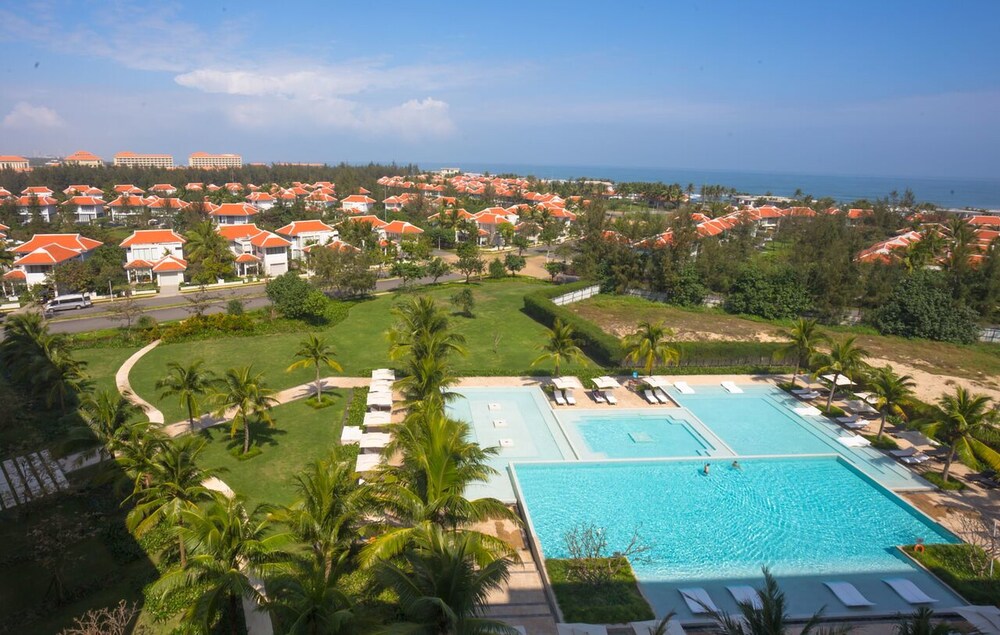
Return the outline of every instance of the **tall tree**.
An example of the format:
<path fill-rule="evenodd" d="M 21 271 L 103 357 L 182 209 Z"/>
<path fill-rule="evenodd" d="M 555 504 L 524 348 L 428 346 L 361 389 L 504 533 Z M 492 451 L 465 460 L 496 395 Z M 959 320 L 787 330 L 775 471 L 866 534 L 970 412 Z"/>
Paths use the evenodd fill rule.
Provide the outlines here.
<path fill-rule="evenodd" d="M 977 464 L 977 459 L 987 464 L 995 470 L 1000 470 L 1000 454 L 990 446 L 1000 444 L 1000 428 L 997 424 L 997 410 L 991 410 L 991 399 L 984 395 L 973 395 L 963 387 L 958 386 L 954 395 L 943 395 L 929 415 L 920 422 L 920 430 L 925 434 L 947 445 L 949 450 L 941 478 L 947 483 L 953 461 L 957 457 L 964 463 L 971 466 Z"/>
<path fill-rule="evenodd" d="M 195 419 L 201 417 L 203 399 L 209 394 L 218 381 L 213 372 L 203 368 L 204 361 L 199 359 L 185 366 L 178 362 L 172 361 L 167 364 L 168 374 L 156 382 L 156 387 L 160 392 L 160 398 L 177 397 L 181 405 L 188 414 L 189 430 L 194 432 L 195 426 Z"/>
<path fill-rule="evenodd" d="M 289 366 L 286 371 L 290 372 L 298 368 L 306 368 L 312 365 L 315 369 L 315 384 L 317 404 L 322 401 L 322 393 L 321 372 L 322 368 L 327 367 L 337 372 L 343 372 L 341 365 L 333 358 L 335 349 L 324 339 L 311 333 L 306 339 L 300 341 L 299 348 L 295 351 L 294 356 L 300 359 Z"/>
<path fill-rule="evenodd" d="M 543 352 L 530 364 L 534 366 L 545 361 L 553 361 L 555 376 L 560 376 L 562 362 L 576 362 L 586 366 L 587 359 L 584 353 L 575 342 L 573 329 L 570 325 L 562 323 L 560 319 L 556 318 L 552 327 L 548 332 L 546 341 L 535 348 Z"/>
<path fill-rule="evenodd" d="M 781 332 L 780 335 L 791 340 L 779 350 L 779 355 L 786 357 L 793 357 L 795 361 L 795 370 L 793 376 L 792 387 L 796 385 L 799 372 L 803 365 L 808 365 L 815 356 L 819 344 L 828 341 L 828 337 L 820 332 L 816 320 L 799 318 L 791 329 Z"/>
<path fill-rule="evenodd" d="M 905 416 L 902 406 L 913 394 L 913 389 L 916 385 L 911 376 L 896 374 L 890 366 L 885 366 L 876 370 L 869 381 L 869 388 L 875 398 L 874 406 L 878 409 L 881 414 L 880 424 L 877 436 L 881 440 L 888 415 L 893 414 L 900 416 Z"/>
<path fill-rule="evenodd" d="M 251 422 L 257 419 L 269 425 L 273 424 L 270 408 L 278 402 L 273 396 L 273 391 L 266 386 L 263 379 L 263 373 L 254 373 L 251 365 L 240 368 L 232 368 L 226 371 L 219 383 L 214 397 L 217 405 L 217 416 L 224 417 L 230 410 L 234 411 L 231 426 L 230 435 L 235 438 L 236 431 L 242 426 L 244 432 L 243 453 L 249 452 L 251 439 Z"/>
<path fill-rule="evenodd" d="M 680 358 L 680 351 L 669 343 L 668 339 L 674 335 L 673 330 L 662 325 L 644 321 L 639 324 L 637 330 L 622 339 L 622 344 L 626 354 L 625 359 L 634 364 L 642 363 L 647 376 L 651 375 L 654 366 L 658 363 L 666 365 L 678 362 Z"/>
<path fill-rule="evenodd" d="M 832 403 L 832 400 L 837 389 L 837 384 L 840 377 L 854 378 L 858 372 L 866 367 L 865 360 L 869 355 L 868 351 L 856 344 L 856 336 L 851 336 L 843 341 L 835 341 L 831 343 L 829 353 L 821 353 L 817 355 L 818 368 L 812 373 L 816 377 L 823 375 L 832 375 L 833 377 L 826 406 L 828 411 Z"/>

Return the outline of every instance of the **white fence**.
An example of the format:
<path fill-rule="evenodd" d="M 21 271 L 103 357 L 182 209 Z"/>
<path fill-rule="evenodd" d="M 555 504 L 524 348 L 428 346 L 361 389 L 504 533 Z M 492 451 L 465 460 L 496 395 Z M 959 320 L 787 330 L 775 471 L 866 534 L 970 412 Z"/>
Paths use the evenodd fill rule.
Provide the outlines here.
<path fill-rule="evenodd" d="M 990 328 L 985 328 L 980 331 L 979 341 L 990 343 L 1000 343 L 1000 327 L 988 327 Z"/>
<path fill-rule="evenodd" d="M 591 286 L 559 296 L 552 299 L 553 303 L 560 306 L 584 300 L 592 297 L 600 293 L 600 285 L 593 285 Z"/>

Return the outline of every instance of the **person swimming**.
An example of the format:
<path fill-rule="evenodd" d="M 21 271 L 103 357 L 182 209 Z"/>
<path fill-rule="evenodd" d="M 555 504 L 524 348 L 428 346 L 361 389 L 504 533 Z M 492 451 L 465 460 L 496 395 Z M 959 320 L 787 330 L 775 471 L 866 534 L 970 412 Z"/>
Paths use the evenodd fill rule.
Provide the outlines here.
<path fill-rule="evenodd" d="M 733 468 L 731 469 L 740 470 L 741 466 L 738 460 L 734 460 L 731 466 Z"/>
<path fill-rule="evenodd" d="M 710 463 L 706 463 L 703 468 L 703 473 L 704 475 L 708 475 L 710 471 Z"/>

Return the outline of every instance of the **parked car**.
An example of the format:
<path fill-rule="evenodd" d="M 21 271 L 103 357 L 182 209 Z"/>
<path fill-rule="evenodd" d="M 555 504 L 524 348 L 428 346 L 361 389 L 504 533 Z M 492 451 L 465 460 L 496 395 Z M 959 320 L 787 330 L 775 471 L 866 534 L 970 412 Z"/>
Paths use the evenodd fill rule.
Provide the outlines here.
<path fill-rule="evenodd" d="M 56 312 L 61 311 L 85 308 L 93 305 L 89 295 L 79 294 L 68 294 L 66 295 L 60 295 L 55 297 L 44 305 L 44 312 L 46 316 L 51 316 Z"/>

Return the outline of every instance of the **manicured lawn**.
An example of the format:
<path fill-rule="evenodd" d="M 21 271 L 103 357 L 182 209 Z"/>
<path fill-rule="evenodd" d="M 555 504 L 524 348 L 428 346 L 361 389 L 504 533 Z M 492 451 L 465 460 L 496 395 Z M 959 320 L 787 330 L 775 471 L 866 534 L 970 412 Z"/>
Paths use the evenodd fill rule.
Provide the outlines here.
<path fill-rule="evenodd" d="M 474 319 L 456 315 L 452 318 L 454 327 L 467 338 L 469 355 L 455 360 L 456 373 L 462 374 L 485 373 L 513 375 L 534 371 L 551 370 L 551 366 L 530 367 L 530 363 L 538 356 L 537 346 L 544 341 L 545 328 L 521 312 L 523 295 L 541 282 L 519 279 L 472 285 L 476 302 Z M 175 399 L 160 400 L 155 389 L 155 382 L 164 375 L 169 361 L 188 362 L 202 358 L 208 368 L 220 373 L 231 367 L 251 364 L 264 373 L 268 385 L 275 389 L 283 389 L 310 381 L 314 375 L 312 369 L 299 369 L 289 374 L 285 369 L 294 361 L 293 352 L 306 333 L 288 333 L 246 338 L 239 337 L 161 345 L 146 355 L 133 369 L 130 380 L 137 393 L 153 403 L 164 412 L 167 421 L 179 421 L 186 416 Z M 347 375 L 363 376 L 372 369 L 388 365 L 386 333 L 393 321 L 390 309 L 405 298 L 407 294 L 390 294 L 355 305 L 345 320 L 333 327 L 317 331 L 332 343 Z M 426 292 L 450 310 L 448 298 L 462 287 L 454 284 L 436 287 Z"/>
<path fill-rule="evenodd" d="M 749 319 L 727 314 L 718 309 L 686 309 L 632 297 L 602 295 L 566 306 L 573 312 L 594 322 L 606 331 L 620 336 L 633 330 L 640 321 L 662 322 L 675 330 L 679 340 L 767 341 L 780 338 L 779 334 L 787 325 Z M 857 334 L 859 343 L 874 356 L 893 362 L 908 364 L 931 373 L 951 375 L 988 382 L 1000 374 L 1000 344 L 985 344 L 961 345 L 872 334 L 870 327 L 823 327 L 824 332 L 841 340 L 849 334 Z"/>
<path fill-rule="evenodd" d="M 618 624 L 655 619 L 653 612 L 639 591 L 636 581 L 630 567 L 626 567 L 622 572 L 613 579 L 599 586 L 595 586 L 576 581 L 569 575 L 569 561 L 558 559 L 548 559 L 545 563 L 555 595 L 566 621 L 599 624 Z"/>
<path fill-rule="evenodd" d="M 235 439 L 230 438 L 228 425 L 215 426 L 202 432 L 210 441 L 203 455 L 202 466 L 207 467 L 219 467 L 226 471 L 218 476 L 237 493 L 246 496 L 250 506 L 262 503 L 287 504 L 294 499 L 293 479 L 307 464 L 327 455 L 333 446 L 338 445 L 347 399 L 351 391 L 346 389 L 326 393 L 328 399 L 333 397 L 334 404 L 320 409 L 314 409 L 301 400 L 278 406 L 273 409 L 275 424 L 272 428 L 260 427 L 251 428 L 254 434 L 253 444 L 261 448 L 261 454 L 247 460 L 238 460 L 229 451 L 235 443 L 242 449 L 242 430 L 238 430 Z"/>
<path fill-rule="evenodd" d="M 133 348 L 86 348 L 76 349 L 74 353 L 79 360 L 86 362 L 85 372 L 89 377 L 95 389 L 115 392 L 115 374 L 120 367 L 139 347 Z"/>

